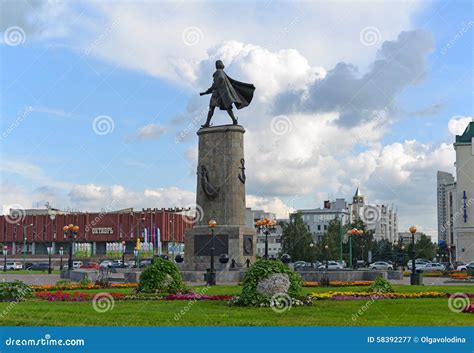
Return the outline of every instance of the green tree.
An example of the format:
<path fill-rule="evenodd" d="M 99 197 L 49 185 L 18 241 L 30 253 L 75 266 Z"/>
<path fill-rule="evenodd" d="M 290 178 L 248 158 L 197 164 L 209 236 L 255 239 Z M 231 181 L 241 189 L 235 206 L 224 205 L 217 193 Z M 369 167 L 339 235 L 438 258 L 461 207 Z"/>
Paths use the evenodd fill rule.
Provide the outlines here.
<path fill-rule="evenodd" d="M 310 244 L 313 242 L 311 234 L 308 229 L 307 225 L 303 221 L 301 213 L 299 212 L 293 214 L 289 223 L 283 224 L 282 241 L 282 252 L 290 255 L 293 261 L 312 261 L 314 256 L 314 250 L 311 249 Z"/>

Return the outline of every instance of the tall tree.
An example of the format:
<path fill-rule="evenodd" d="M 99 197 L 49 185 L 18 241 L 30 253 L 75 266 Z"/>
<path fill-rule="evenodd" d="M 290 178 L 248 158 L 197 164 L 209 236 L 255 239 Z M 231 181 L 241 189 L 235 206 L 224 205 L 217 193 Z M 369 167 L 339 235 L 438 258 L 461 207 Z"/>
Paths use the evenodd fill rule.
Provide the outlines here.
<path fill-rule="evenodd" d="M 315 252 L 311 249 L 310 244 L 313 242 L 311 234 L 307 226 L 303 221 L 301 213 L 297 212 L 292 217 L 289 223 L 283 224 L 282 241 L 282 252 L 290 255 L 293 261 L 313 261 Z"/>

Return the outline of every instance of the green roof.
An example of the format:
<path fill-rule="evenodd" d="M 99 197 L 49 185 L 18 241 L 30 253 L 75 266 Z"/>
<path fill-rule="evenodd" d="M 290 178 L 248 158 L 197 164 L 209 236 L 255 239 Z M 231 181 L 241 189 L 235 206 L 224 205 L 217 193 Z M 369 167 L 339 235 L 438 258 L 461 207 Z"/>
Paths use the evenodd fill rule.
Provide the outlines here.
<path fill-rule="evenodd" d="M 471 143 L 473 138 L 474 138 L 474 121 L 473 121 L 469 123 L 469 124 L 466 128 L 466 129 L 462 135 L 456 135 L 456 142 L 454 143 Z"/>

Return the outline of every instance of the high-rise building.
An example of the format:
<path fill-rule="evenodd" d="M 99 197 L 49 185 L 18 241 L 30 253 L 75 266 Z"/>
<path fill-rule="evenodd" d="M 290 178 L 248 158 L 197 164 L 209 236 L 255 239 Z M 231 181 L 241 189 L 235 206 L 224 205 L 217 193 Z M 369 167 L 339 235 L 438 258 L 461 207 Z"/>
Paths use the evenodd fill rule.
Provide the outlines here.
<path fill-rule="evenodd" d="M 267 218 L 275 222 L 276 218 L 275 213 L 267 212 L 260 210 L 254 210 L 250 208 L 246 208 L 246 226 L 250 228 L 255 228 L 257 237 L 257 257 L 263 257 L 265 253 L 265 240 L 267 237 L 268 243 L 268 252 L 269 258 L 278 258 L 281 252 L 282 248 L 282 227 L 277 223 L 267 236 L 261 231 L 255 227 L 256 222 L 264 218 Z"/>
<path fill-rule="evenodd" d="M 462 135 L 457 135 L 454 145 L 456 156 L 456 181 L 454 211 L 453 217 L 455 250 L 456 258 L 461 261 L 472 261 L 474 258 L 474 121 L 469 123 Z"/>
<path fill-rule="evenodd" d="M 454 176 L 450 173 L 439 171 L 437 173 L 437 205 L 438 227 L 438 240 L 444 242 L 448 246 L 452 246 L 454 243 L 453 220 L 453 207 L 455 200 L 455 189 L 456 185 Z"/>

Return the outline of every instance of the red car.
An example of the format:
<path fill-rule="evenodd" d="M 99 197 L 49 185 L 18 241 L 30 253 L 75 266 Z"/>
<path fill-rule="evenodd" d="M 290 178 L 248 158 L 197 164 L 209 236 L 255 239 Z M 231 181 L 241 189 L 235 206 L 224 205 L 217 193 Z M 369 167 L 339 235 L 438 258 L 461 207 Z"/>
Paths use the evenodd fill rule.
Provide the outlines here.
<path fill-rule="evenodd" d="M 95 269 L 99 270 L 100 268 L 99 264 L 95 262 L 91 262 L 83 265 L 79 267 L 82 269 Z"/>

